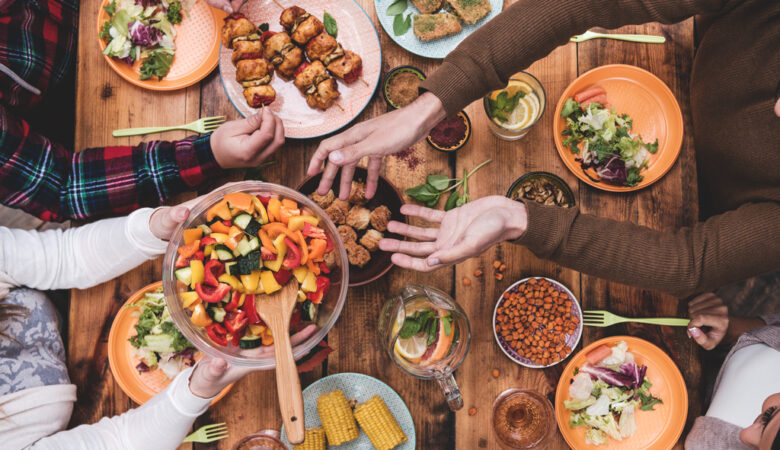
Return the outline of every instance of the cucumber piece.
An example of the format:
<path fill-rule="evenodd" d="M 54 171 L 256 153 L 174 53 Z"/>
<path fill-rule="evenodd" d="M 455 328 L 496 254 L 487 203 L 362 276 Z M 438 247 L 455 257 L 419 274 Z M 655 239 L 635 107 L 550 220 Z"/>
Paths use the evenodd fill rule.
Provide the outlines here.
<path fill-rule="evenodd" d="M 261 262 L 260 259 L 260 250 L 253 250 L 244 256 L 240 256 L 237 260 L 238 264 L 238 271 L 240 275 L 248 275 L 254 270 L 259 270 Z"/>
<path fill-rule="evenodd" d="M 227 312 L 223 309 L 225 308 L 217 307 L 208 307 L 207 311 L 209 315 L 213 320 L 217 322 L 222 323 Z"/>
<path fill-rule="evenodd" d="M 238 272 L 238 267 L 237 262 L 233 261 L 229 262 L 225 262 L 225 270 L 228 275 L 236 276 L 240 275 Z"/>
<path fill-rule="evenodd" d="M 237 226 L 243 230 L 246 229 L 247 225 L 252 221 L 252 216 L 249 214 L 243 213 L 238 215 L 233 219 L 233 223 Z"/>
<path fill-rule="evenodd" d="M 230 248 L 223 244 L 218 244 L 214 247 L 213 254 L 217 255 L 218 259 L 222 261 L 230 260 L 234 259 L 233 253 Z"/>
<path fill-rule="evenodd" d="M 262 225 L 257 221 L 253 219 L 252 219 L 244 229 L 244 232 L 248 235 L 257 237 L 260 230 Z"/>
<path fill-rule="evenodd" d="M 239 341 L 239 348 L 244 349 L 250 349 L 259 347 L 262 343 L 262 339 L 257 336 L 243 336 Z"/>
<path fill-rule="evenodd" d="M 236 249 L 242 256 L 246 256 L 252 249 L 249 243 L 249 240 L 245 237 L 239 241 L 239 242 L 236 248 Z"/>
<path fill-rule="evenodd" d="M 301 306 L 301 318 L 302 320 L 315 322 L 317 317 L 318 309 L 318 305 L 314 303 L 307 299 L 303 303 Z"/>
<path fill-rule="evenodd" d="M 255 237 L 249 240 L 249 245 L 251 250 L 257 250 L 260 246 L 260 242 L 258 238 Z"/>
<path fill-rule="evenodd" d="M 203 235 L 205 236 L 208 235 L 212 233 L 212 231 L 210 227 L 204 224 L 202 224 L 197 227 L 203 231 Z"/>
<path fill-rule="evenodd" d="M 178 269 L 174 273 L 176 278 L 181 282 L 187 285 L 190 285 L 192 280 L 192 271 L 190 266 Z"/>

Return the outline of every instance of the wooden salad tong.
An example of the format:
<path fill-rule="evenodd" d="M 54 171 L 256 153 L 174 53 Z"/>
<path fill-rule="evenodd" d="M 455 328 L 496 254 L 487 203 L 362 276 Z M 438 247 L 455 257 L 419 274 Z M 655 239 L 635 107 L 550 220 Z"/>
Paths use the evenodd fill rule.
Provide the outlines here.
<path fill-rule="evenodd" d="M 288 440 L 293 445 L 303 443 L 305 434 L 305 426 L 303 400 L 299 376 L 293 355 L 289 332 L 289 325 L 292 313 L 297 302 L 298 288 L 298 281 L 293 277 L 282 289 L 271 295 L 259 295 L 255 297 L 256 311 L 260 317 L 270 329 L 274 339 L 274 352 L 276 367 L 276 375 L 277 387 L 280 409 Z"/>

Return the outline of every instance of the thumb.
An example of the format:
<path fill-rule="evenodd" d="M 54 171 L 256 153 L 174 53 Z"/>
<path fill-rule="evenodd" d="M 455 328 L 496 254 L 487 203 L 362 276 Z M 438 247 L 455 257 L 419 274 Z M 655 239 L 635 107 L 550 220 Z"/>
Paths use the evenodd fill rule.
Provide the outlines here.
<path fill-rule="evenodd" d="M 213 382 L 219 380 L 225 373 L 227 369 L 227 365 L 226 361 L 220 358 L 213 358 L 208 361 L 207 367 L 204 368 L 204 378 L 206 381 Z"/>
<path fill-rule="evenodd" d="M 687 333 L 695 342 L 706 350 L 710 350 L 715 347 L 716 344 L 714 339 L 711 338 L 697 327 L 688 328 Z"/>
<path fill-rule="evenodd" d="M 172 207 L 165 207 L 159 208 L 153 212 L 150 221 L 150 231 L 158 238 L 162 240 L 169 240 L 178 225 L 186 220 L 189 215 L 189 209 L 181 205 Z"/>
<path fill-rule="evenodd" d="M 258 112 L 243 119 L 232 122 L 231 131 L 231 135 L 248 135 L 259 129 L 264 120 L 263 116 L 264 112 Z"/>

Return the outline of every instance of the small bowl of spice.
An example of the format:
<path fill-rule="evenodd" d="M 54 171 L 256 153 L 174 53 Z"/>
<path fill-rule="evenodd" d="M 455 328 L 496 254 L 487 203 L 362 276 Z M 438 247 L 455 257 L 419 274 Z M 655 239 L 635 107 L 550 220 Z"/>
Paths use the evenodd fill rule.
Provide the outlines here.
<path fill-rule="evenodd" d="M 421 82 L 425 80 L 426 76 L 420 69 L 412 66 L 405 65 L 396 67 L 389 72 L 385 78 L 383 86 L 383 92 L 385 100 L 391 108 L 398 109 L 403 107 L 413 102 L 419 95 L 419 87 Z"/>
<path fill-rule="evenodd" d="M 444 152 L 451 152 L 456 151 L 466 145 L 471 135 L 471 123 L 469 118 L 465 112 L 461 111 L 457 115 L 445 119 L 434 127 L 426 138 L 429 145 L 435 149 Z"/>
<path fill-rule="evenodd" d="M 575 206 L 575 198 L 573 193 L 567 183 L 559 177 L 549 172 L 537 171 L 525 174 L 516 180 L 509 189 L 506 196 L 514 200 L 521 201 L 530 201 L 549 206 L 559 206 L 565 208 L 569 208 Z"/>

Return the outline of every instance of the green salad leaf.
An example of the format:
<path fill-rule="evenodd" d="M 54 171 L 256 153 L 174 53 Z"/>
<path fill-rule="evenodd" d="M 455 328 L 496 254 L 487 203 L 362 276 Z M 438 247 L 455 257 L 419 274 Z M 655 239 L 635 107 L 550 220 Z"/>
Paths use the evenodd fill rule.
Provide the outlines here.
<path fill-rule="evenodd" d="M 173 54 L 161 51 L 153 51 L 143 62 L 140 69 L 140 79 L 145 80 L 157 76 L 160 81 L 169 72 L 172 62 Z"/>
<path fill-rule="evenodd" d="M 180 2 L 177 0 L 170 3 L 167 10 L 166 16 L 168 21 L 172 24 L 178 24 L 182 22 L 183 17 L 181 12 L 182 6 Z"/>
<path fill-rule="evenodd" d="M 116 0 L 115 0 L 103 7 L 104 11 L 110 16 L 112 16 L 116 13 L 117 4 Z"/>

